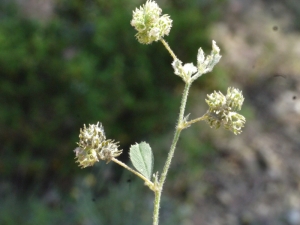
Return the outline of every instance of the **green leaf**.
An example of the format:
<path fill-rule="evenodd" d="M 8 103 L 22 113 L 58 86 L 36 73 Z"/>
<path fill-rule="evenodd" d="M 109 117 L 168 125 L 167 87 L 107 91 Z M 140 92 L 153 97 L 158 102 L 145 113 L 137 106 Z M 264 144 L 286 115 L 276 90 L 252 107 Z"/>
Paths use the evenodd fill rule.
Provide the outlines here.
<path fill-rule="evenodd" d="M 154 159 L 153 154 L 151 148 L 149 144 L 145 142 L 141 142 L 140 144 L 131 145 L 129 155 L 130 155 L 130 159 L 134 167 L 144 176 L 150 180 L 151 180 L 151 177 L 153 169 Z"/>

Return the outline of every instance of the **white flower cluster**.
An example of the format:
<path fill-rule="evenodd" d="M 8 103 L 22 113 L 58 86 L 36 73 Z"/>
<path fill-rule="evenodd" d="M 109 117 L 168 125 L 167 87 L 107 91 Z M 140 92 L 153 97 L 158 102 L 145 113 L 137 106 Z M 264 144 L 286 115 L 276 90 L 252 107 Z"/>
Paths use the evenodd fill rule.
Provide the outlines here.
<path fill-rule="evenodd" d="M 150 44 L 154 41 L 160 40 L 164 35 L 168 35 L 172 26 L 172 21 L 168 15 L 161 15 L 162 11 L 157 4 L 157 3 L 151 0 L 147 0 L 147 2 L 142 6 L 133 11 L 133 18 L 131 24 L 138 32 L 136 36 L 139 42 L 143 44 Z"/>
<path fill-rule="evenodd" d="M 199 47 L 197 58 L 197 67 L 192 63 L 188 63 L 182 66 L 182 62 L 181 61 L 177 59 L 173 61 L 172 65 L 174 69 L 174 73 L 179 76 L 186 82 L 192 82 L 202 75 L 206 73 L 211 72 L 214 66 L 218 63 L 221 58 L 220 52 L 220 48 L 217 46 L 215 41 L 212 41 L 212 50 L 211 54 L 206 57 L 202 49 L 200 48 Z"/>

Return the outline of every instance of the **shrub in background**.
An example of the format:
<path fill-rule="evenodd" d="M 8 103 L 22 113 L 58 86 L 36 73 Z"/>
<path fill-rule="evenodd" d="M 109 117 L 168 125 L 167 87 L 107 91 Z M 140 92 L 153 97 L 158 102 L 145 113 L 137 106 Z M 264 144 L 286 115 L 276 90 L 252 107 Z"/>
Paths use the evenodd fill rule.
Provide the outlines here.
<path fill-rule="evenodd" d="M 121 2 L 117 0 L 90 2 L 75 0 L 73 1 L 58 1 L 56 13 L 50 21 L 44 23 L 26 18 L 20 14 L 16 8 L 2 2 L 0 15 L 1 19 L 0 30 L 0 127 L 0 140 L 2 144 L 0 163 L 0 171 L 3 179 L 9 179 L 26 189 L 26 185 L 34 184 L 38 189 L 47 187 L 49 183 L 54 182 L 67 189 L 74 174 L 75 167 L 69 150 L 77 139 L 77 135 L 73 131 L 78 129 L 82 123 L 92 123 L 101 120 L 105 126 L 113 127 L 108 135 L 121 141 L 125 150 L 131 143 L 150 135 L 159 135 L 172 128 L 175 118 L 172 112 L 180 98 L 177 87 L 183 85 L 173 76 L 167 76 L 171 60 L 166 52 L 156 51 L 160 48 L 157 44 L 152 48 L 136 45 L 130 25 L 123 22 L 130 20 L 133 3 Z M 173 31 L 173 35 L 169 42 L 185 62 L 190 55 L 194 55 L 194 44 L 207 46 L 207 30 L 210 24 L 216 17 L 218 7 L 209 14 L 202 14 L 204 8 L 211 8 L 220 2 L 207 3 L 203 6 L 194 1 L 173 1 L 168 4 L 167 10 L 178 22 Z M 180 41 L 186 43 L 184 50 L 174 44 Z M 198 24 L 199 29 L 187 29 Z"/>

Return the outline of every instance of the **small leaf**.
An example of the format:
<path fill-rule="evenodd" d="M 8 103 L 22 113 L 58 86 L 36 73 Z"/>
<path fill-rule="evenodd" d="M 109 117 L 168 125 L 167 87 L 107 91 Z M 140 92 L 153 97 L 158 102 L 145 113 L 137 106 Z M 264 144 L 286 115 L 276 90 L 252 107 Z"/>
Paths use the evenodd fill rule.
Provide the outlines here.
<path fill-rule="evenodd" d="M 145 142 L 141 142 L 140 144 L 131 145 L 129 155 L 130 155 L 130 159 L 135 168 L 144 176 L 148 179 L 151 180 L 152 173 L 153 169 L 154 159 L 153 154 L 151 148 L 149 144 Z"/>

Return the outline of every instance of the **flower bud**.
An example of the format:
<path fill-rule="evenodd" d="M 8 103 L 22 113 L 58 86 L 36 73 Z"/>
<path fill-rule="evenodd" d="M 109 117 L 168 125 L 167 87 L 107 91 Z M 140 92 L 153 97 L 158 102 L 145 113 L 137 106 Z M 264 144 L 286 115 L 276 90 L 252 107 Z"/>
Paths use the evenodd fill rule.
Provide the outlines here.
<path fill-rule="evenodd" d="M 189 82 L 193 74 L 195 74 L 197 72 L 197 68 L 192 64 L 194 63 L 187 63 L 183 65 L 181 61 L 177 59 L 176 59 L 172 62 L 172 66 L 174 70 L 174 73 L 182 78 L 185 82 Z"/>
<path fill-rule="evenodd" d="M 199 48 L 197 58 L 197 66 L 199 74 L 201 75 L 212 71 L 215 65 L 218 63 L 221 58 L 220 52 L 220 48 L 217 46 L 215 41 L 212 41 L 212 49 L 211 54 L 205 57 L 204 50 L 203 52 L 202 48 Z"/>

